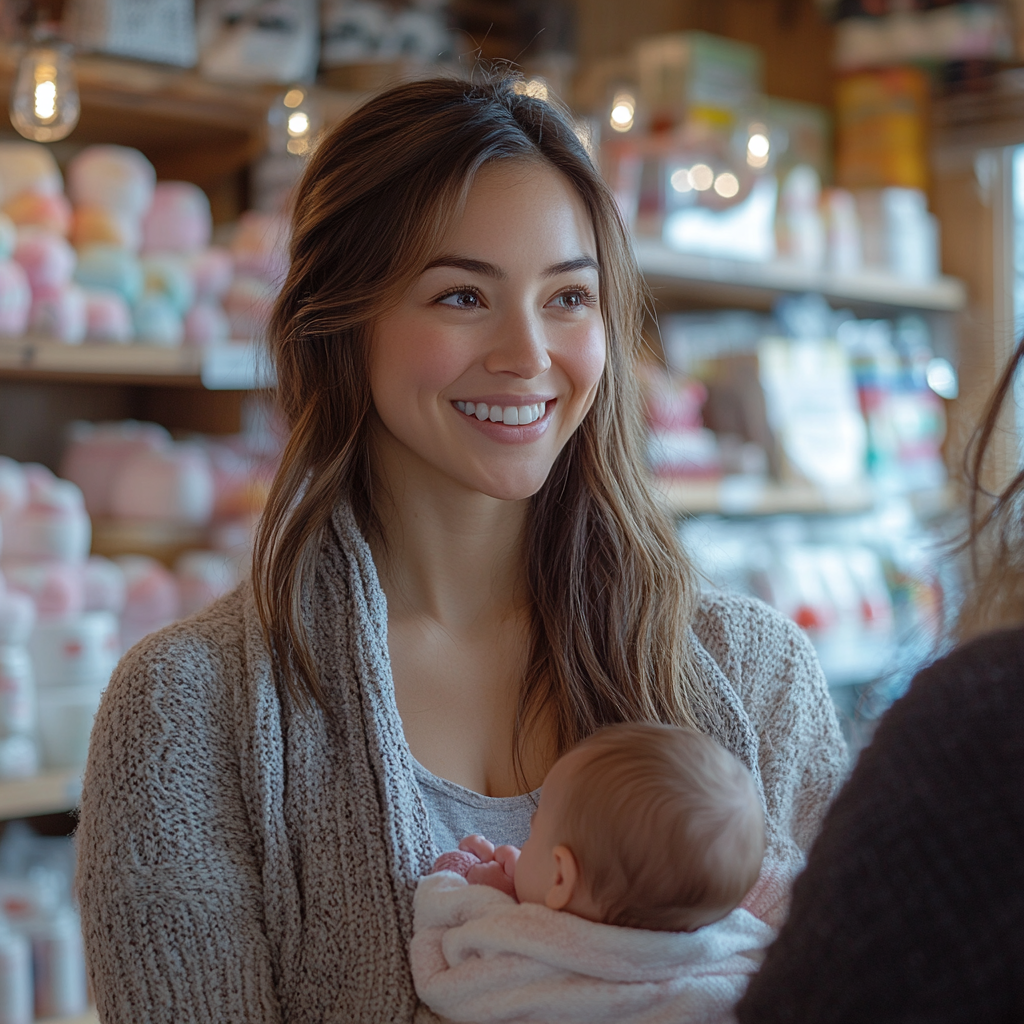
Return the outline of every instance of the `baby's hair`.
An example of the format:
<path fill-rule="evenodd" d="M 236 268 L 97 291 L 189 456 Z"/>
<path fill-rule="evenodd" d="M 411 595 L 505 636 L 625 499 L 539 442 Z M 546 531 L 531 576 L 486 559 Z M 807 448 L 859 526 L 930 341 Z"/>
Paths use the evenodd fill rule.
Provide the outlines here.
<path fill-rule="evenodd" d="M 762 806 L 751 774 L 738 759 L 708 737 L 692 729 L 652 724 L 621 724 L 603 728 L 575 748 L 586 758 L 575 766 L 565 791 L 561 811 L 563 840 L 577 859 L 582 881 L 607 924 L 670 931 L 693 930 L 724 916 L 738 905 L 757 879 L 766 847 Z"/>

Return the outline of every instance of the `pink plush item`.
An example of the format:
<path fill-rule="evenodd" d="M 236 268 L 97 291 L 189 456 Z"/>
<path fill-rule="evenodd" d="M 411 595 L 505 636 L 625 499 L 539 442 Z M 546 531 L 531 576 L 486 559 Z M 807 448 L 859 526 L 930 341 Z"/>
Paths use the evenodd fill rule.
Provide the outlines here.
<path fill-rule="evenodd" d="M 50 195 L 63 193 L 63 180 L 57 164 L 50 150 L 44 145 L 26 141 L 0 143 L 0 205 L 28 190 Z"/>
<path fill-rule="evenodd" d="M 32 296 L 28 278 L 20 264 L 12 260 L 0 261 L 0 336 L 16 337 L 24 334 L 27 328 L 30 313 Z"/>
<path fill-rule="evenodd" d="M 88 555 L 91 541 L 91 522 L 85 509 L 81 490 L 71 482 L 53 477 L 45 486 L 39 484 L 29 469 L 29 501 L 16 512 L 5 518 L 5 532 L 4 559 L 23 561 L 50 560 L 71 563 L 82 563 Z"/>
<path fill-rule="evenodd" d="M 72 219 L 72 210 L 70 202 L 62 193 L 46 194 L 31 190 L 22 193 L 7 201 L 4 206 L 4 211 L 18 227 L 36 227 L 64 237 L 68 235 Z"/>
<path fill-rule="evenodd" d="M 181 600 L 181 615 L 186 616 L 199 611 L 234 588 L 239 580 L 236 562 L 223 552 L 199 550 L 184 553 L 176 562 L 175 571 L 178 581 Z"/>
<path fill-rule="evenodd" d="M 0 213 L 0 261 L 4 261 L 12 259 L 17 240 L 17 229 L 13 221 L 5 213 Z"/>
<path fill-rule="evenodd" d="M 28 501 L 28 482 L 22 466 L 16 461 L 5 456 L 0 456 L 0 519 L 5 518 L 20 510 Z"/>
<path fill-rule="evenodd" d="M 94 555 L 89 558 L 82 568 L 85 606 L 85 611 L 107 611 L 119 615 L 124 610 L 127 594 L 127 585 L 123 568 L 113 561 L 104 557 Z"/>
<path fill-rule="evenodd" d="M 95 424 L 80 420 L 72 425 L 69 441 L 60 466 L 61 475 L 79 486 L 83 492 L 85 507 L 91 516 L 106 517 L 111 515 L 111 498 L 114 482 L 126 461 L 134 456 L 167 448 L 172 444 L 170 434 L 160 425 L 129 420 L 119 422 Z"/>
<path fill-rule="evenodd" d="M 155 171 L 151 163 L 138 150 L 114 145 L 93 145 L 79 152 L 68 165 L 68 192 L 75 206 L 92 206 L 104 208 L 124 216 L 137 219 L 143 217 L 152 202 L 156 179 Z"/>
<path fill-rule="evenodd" d="M 87 340 L 93 341 L 120 344 L 131 342 L 134 332 L 134 326 L 130 308 L 124 298 L 114 291 L 103 289 L 85 289 L 86 317 L 87 326 L 86 333 Z"/>
<path fill-rule="evenodd" d="M 33 600 L 40 620 L 79 615 L 84 611 L 84 588 L 80 565 L 56 561 L 4 561 L 4 571 L 9 589 L 26 594 Z"/>
<path fill-rule="evenodd" d="M 212 219 L 209 200 L 201 188 L 189 182 L 167 181 L 156 184 L 152 203 L 142 222 L 144 253 L 177 253 L 184 254 L 196 252 L 209 245 L 212 232 Z"/>
<path fill-rule="evenodd" d="M 180 599 L 176 580 L 172 573 L 155 559 L 140 555 L 122 556 L 116 560 L 124 571 L 127 588 L 127 601 L 121 622 L 123 645 L 127 648 L 149 633 L 173 622 L 178 618 L 180 610 Z"/>
<path fill-rule="evenodd" d="M 36 620 L 36 611 L 35 604 L 31 597 L 17 590 L 6 588 L 0 576 L 0 647 L 11 646 L 22 646 L 27 643 Z"/>
<path fill-rule="evenodd" d="M 29 329 L 34 334 L 54 339 L 65 344 L 76 345 L 83 342 L 87 333 L 87 304 L 84 290 L 72 283 L 57 289 L 40 289 L 35 295 L 30 314 Z"/>
<path fill-rule="evenodd" d="M 272 285 L 262 280 L 247 276 L 237 276 L 223 299 L 224 308 L 230 322 L 232 338 L 243 340 L 250 340 L 262 337 L 266 329 L 278 290 Z"/>
<path fill-rule="evenodd" d="M 80 206 L 74 210 L 71 228 L 71 240 L 76 248 L 81 249 L 93 244 L 109 244 L 135 252 L 139 251 L 142 239 L 141 225 L 137 217 L 94 206 Z"/>
<path fill-rule="evenodd" d="M 211 299 L 218 298 L 226 292 L 234 276 L 234 260 L 229 250 L 219 247 L 205 248 L 190 257 L 189 264 L 194 280 L 197 299 Z"/>
<path fill-rule="evenodd" d="M 240 217 L 236 234 L 231 245 L 237 272 L 269 282 L 280 288 L 287 273 L 289 262 L 289 226 L 286 218 L 249 210 Z"/>
<path fill-rule="evenodd" d="M 210 301 L 201 301 L 192 307 L 185 316 L 184 322 L 186 346 L 196 348 L 206 348 L 229 340 L 231 333 L 231 325 L 226 313 L 218 303 Z"/>
<path fill-rule="evenodd" d="M 111 512 L 116 517 L 131 520 L 156 521 L 192 525 L 207 524 L 211 519 L 214 501 L 213 475 L 208 457 L 202 449 L 189 444 L 177 444 L 170 448 L 138 454 L 126 460 L 114 481 L 111 496 Z"/>
<path fill-rule="evenodd" d="M 452 872 L 465 878 L 473 867 L 481 863 L 479 858 L 474 854 L 468 851 L 455 850 L 446 852 L 440 855 L 432 866 L 430 873 L 434 874 L 443 871 Z"/>
<path fill-rule="evenodd" d="M 78 260 L 75 251 L 66 239 L 38 228 L 27 227 L 19 230 L 14 256 L 25 272 L 34 294 L 43 289 L 58 289 L 70 283 Z"/>

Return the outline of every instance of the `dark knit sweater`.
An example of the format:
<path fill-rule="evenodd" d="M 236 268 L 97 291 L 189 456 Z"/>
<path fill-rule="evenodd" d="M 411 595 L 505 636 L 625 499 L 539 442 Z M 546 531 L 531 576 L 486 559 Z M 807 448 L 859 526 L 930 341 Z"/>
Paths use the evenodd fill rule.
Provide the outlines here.
<path fill-rule="evenodd" d="M 973 641 L 920 673 L 906 696 L 889 711 L 830 812 L 795 888 L 790 917 L 737 1011 L 741 1024 L 855 1022 L 965 1022 L 1024 1022 L 1024 630 L 1012 630 Z"/>

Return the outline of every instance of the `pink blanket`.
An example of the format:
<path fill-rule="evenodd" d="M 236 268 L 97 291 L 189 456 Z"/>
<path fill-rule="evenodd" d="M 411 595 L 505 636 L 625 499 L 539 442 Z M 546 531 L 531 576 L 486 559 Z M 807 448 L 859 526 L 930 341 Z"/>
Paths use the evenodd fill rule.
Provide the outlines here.
<path fill-rule="evenodd" d="M 747 910 L 737 909 L 722 920 L 692 933 L 656 932 L 598 924 L 541 906 L 517 903 L 510 897 L 488 886 L 470 886 L 458 875 L 443 871 L 420 880 L 415 899 L 415 932 L 411 947 L 412 970 L 418 996 L 440 1019 L 468 1024 L 527 1022 L 534 1024 L 724 1024 L 733 1020 L 732 1011 L 776 932 Z M 422 1011 L 416 1022 L 437 1019 Z"/>

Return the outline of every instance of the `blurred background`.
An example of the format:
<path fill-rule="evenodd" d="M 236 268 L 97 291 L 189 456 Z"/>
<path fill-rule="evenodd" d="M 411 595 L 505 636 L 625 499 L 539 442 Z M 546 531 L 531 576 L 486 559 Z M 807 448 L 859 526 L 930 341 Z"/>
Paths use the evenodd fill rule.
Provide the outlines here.
<path fill-rule="evenodd" d="M 582 139 L 614 190 L 653 299 L 642 363 L 651 469 L 706 584 L 756 594 L 795 620 L 815 644 L 854 755 L 920 664 L 940 651 L 964 576 L 950 545 L 964 526 L 963 458 L 972 429 L 1017 336 L 1024 286 L 1024 3 L 926 0 L 496 0 L 5 0 L 0 9 L 0 81 L 10 106 L 0 132 L 0 812 L 5 823 L 0 842 L 0 1020 L 73 1019 L 88 1011 L 80 942 L 69 886 L 71 816 L 97 701 L 121 652 L 149 631 L 195 611 L 237 583 L 283 442 L 257 346 L 285 267 L 288 196 L 319 136 L 382 85 L 439 72 L 468 77 L 480 60 L 520 69 L 525 93 L 570 108 Z M 988 484 L 1004 482 L 1020 465 L 1020 426 L 1011 410 L 996 437 Z"/>

